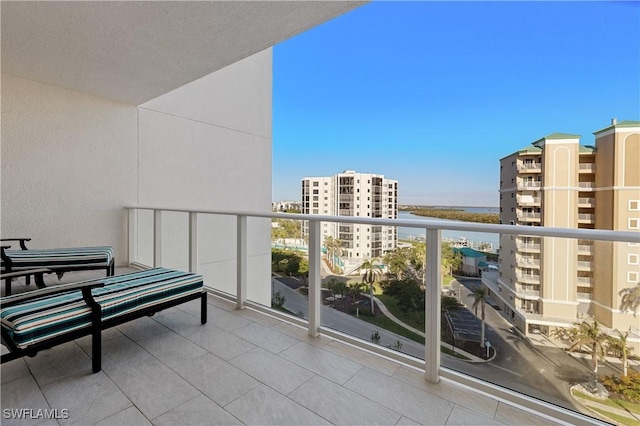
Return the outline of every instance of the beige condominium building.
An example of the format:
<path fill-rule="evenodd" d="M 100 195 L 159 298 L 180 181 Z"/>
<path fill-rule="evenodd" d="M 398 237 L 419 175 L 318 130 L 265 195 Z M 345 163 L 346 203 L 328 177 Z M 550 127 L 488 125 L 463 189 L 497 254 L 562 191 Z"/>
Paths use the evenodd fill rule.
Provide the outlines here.
<path fill-rule="evenodd" d="M 609 126 L 595 132 L 595 146 L 581 146 L 578 135 L 555 133 L 544 137 L 500 160 L 500 216 L 502 224 L 629 231 L 640 230 L 640 121 L 618 121 L 614 119 Z M 640 347 L 640 313 L 621 309 L 621 290 L 634 287 L 640 282 L 640 231 L 638 243 L 615 242 L 527 236 L 524 227 L 520 236 L 500 235 L 499 272 L 492 277 L 488 273 L 483 281 L 508 319 L 524 333 L 548 333 L 557 327 L 567 327 L 579 321 L 595 319 L 606 328 L 624 331 L 631 330 L 634 346 Z"/>
<path fill-rule="evenodd" d="M 306 177 L 302 179 L 302 213 L 324 215 L 395 219 L 398 213 L 398 182 L 378 174 L 362 173 L 348 170 L 329 177 Z M 321 229 L 323 243 L 327 236 L 340 240 L 344 250 L 342 255 L 352 259 L 369 259 L 382 257 L 387 251 L 395 249 L 397 245 L 397 227 L 385 226 L 376 226 L 361 224 L 336 223 L 322 222 Z"/>

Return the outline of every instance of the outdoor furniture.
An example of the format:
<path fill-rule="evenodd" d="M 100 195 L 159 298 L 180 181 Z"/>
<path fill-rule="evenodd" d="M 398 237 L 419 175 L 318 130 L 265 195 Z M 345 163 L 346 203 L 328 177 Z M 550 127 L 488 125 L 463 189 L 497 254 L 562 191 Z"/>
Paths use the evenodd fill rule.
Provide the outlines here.
<path fill-rule="evenodd" d="M 11 351 L 0 358 L 2 363 L 25 356 L 35 356 L 38 352 L 87 335 L 92 335 L 92 372 L 101 371 L 101 331 L 109 328 L 195 299 L 201 299 L 201 324 L 207 323 L 207 305 L 202 276 L 191 273 L 161 268 L 156 268 L 127 274 L 75 283 L 57 285 L 6 297 L 0 298 L 0 313 L 2 342 Z M 47 268 L 2 274 L 2 279 L 28 274 L 38 277 L 47 272 Z"/>
<path fill-rule="evenodd" d="M 4 242 L 11 241 L 19 241 L 21 250 L 8 250 L 12 246 L 6 245 L 0 246 L 0 256 L 2 260 L 2 273 L 44 268 L 57 273 L 59 278 L 67 271 L 104 269 L 107 276 L 112 276 L 114 272 L 114 249 L 109 246 L 87 247 L 40 249 L 27 249 L 25 242 L 31 238 L 9 238 L 0 240 Z M 5 295 L 11 295 L 11 278 L 6 278 L 5 283 Z M 40 288 L 45 288 L 41 273 L 35 276 L 36 285 Z M 21 274 L 26 277 L 26 284 L 30 284 L 29 275 Z"/>

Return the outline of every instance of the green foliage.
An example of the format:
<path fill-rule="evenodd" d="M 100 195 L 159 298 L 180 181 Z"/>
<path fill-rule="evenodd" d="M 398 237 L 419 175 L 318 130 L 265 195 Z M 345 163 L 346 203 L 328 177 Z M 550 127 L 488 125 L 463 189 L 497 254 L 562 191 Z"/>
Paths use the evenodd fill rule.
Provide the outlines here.
<path fill-rule="evenodd" d="M 271 223 L 275 223 L 278 225 L 272 227 L 272 231 L 271 236 L 272 240 L 278 239 L 293 238 L 301 238 L 301 226 L 302 222 L 298 220 L 282 219 L 273 219 Z"/>
<path fill-rule="evenodd" d="M 425 306 L 425 293 L 418 282 L 410 278 L 388 281 L 384 287 L 384 294 L 392 296 L 396 299 L 398 307 L 405 313 L 414 312 L 424 312 Z"/>
<path fill-rule="evenodd" d="M 574 324 L 574 329 L 571 333 L 572 338 L 571 345 L 568 350 L 571 352 L 582 346 L 587 346 L 591 349 L 593 365 L 597 377 L 598 360 L 604 358 L 604 345 L 607 340 L 607 335 L 601 332 L 599 326 L 598 322 L 594 320 L 592 324 L 585 321 Z"/>
<path fill-rule="evenodd" d="M 284 272 L 291 275 L 296 276 L 303 274 L 308 273 L 308 262 L 307 258 L 301 256 L 297 253 L 290 250 L 272 249 L 272 270 L 276 272 Z"/>
<path fill-rule="evenodd" d="M 279 291 L 274 294 L 274 295 L 272 299 L 272 307 L 277 308 L 282 308 L 287 299 Z"/>
<path fill-rule="evenodd" d="M 375 331 L 371 333 L 371 341 L 374 343 L 378 344 L 380 341 L 381 337 L 378 331 L 379 330 L 373 330 Z"/>
<path fill-rule="evenodd" d="M 601 381 L 601 382 L 609 392 L 618 395 L 625 400 L 636 403 L 640 403 L 640 372 L 630 369 L 627 375 L 622 377 L 612 376 L 605 376 Z"/>
<path fill-rule="evenodd" d="M 441 301 L 441 306 L 442 310 L 452 311 L 461 309 L 463 306 L 458 300 L 457 298 L 450 296 L 442 296 Z"/>
<path fill-rule="evenodd" d="M 478 213 L 466 212 L 462 210 L 448 209 L 427 209 L 422 208 L 418 209 L 410 209 L 411 213 L 420 216 L 456 220 L 468 222 L 488 223 L 495 224 L 499 224 L 499 215 L 492 213 Z"/>
<path fill-rule="evenodd" d="M 640 284 L 637 284 L 635 287 L 623 289 L 618 293 L 622 296 L 620 309 L 623 311 L 629 310 L 634 312 L 634 316 L 637 314 L 640 307 Z"/>

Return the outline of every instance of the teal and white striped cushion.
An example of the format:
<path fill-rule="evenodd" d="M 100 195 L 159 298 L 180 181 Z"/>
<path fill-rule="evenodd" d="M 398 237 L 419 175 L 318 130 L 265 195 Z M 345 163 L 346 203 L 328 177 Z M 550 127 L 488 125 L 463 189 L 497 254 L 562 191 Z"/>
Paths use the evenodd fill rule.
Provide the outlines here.
<path fill-rule="evenodd" d="M 107 267 L 114 257 L 114 251 L 112 247 L 108 246 L 103 246 L 99 247 L 87 247 L 44 249 L 14 250 L 6 250 L 5 253 L 11 260 L 12 270 L 16 271 L 20 270 L 47 267 L 56 268 L 93 267 Z"/>
<path fill-rule="evenodd" d="M 203 277 L 190 273 L 160 268 L 94 280 L 105 283 L 105 287 L 92 289 L 92 295 L 102 308 L 102 319 L 105 320 L 129 313 L 192 294 L 202 293 Z M 0 309 L 1 327 L 8 331 L 16 346 L 23 349 L 43 340 L 90 325 L 90 309 L 83 300 L 81 291 L 45 297 L 14 306 Z"/>

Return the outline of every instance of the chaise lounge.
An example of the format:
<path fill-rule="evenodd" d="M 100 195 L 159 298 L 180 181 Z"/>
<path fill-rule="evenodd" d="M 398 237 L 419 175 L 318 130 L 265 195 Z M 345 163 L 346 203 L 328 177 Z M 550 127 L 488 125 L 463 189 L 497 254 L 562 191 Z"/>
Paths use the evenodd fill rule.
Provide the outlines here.
<path fill-rule="evenodd" d="M 206 292 L 203 287 L 203 277 L 192 273 L 160 268 L 156 268 L 137 272 L 82 282 L 58 285 L 1 298 L 0 303 L 1 334 L 3 344 L 11 351 L 0 358 L 3 363 L 25 356 L 35 356 L 38 352 L 87 335 L 92 335 L 92 369 L 94 373 L 101 371 L 101 331 L 144 316 L 149 316 L 164 309 L 197 299 L 201 300 L 201 324 L 207 323 Z M 30 274 L 41 277 L 48 269 L 39 269 L 2 274 L 3 279 Z"/>
<path fill-rule="evenodd" d="M 7 273 L 46 268 L 50 272 L 56 272 L 59 277 L 66 272 L 71 271 L 104 269 L 107 276 L 112 276 L 114 272 L 114 249 L 109 246 L 87 247 L 40 249 L 27 249 L 25 242 L 31 238 L 2 238 L 1 242 L 15 241 L 19 242 L 21 249 L 17 250 L 9 250 L 11 246 L 3 244 L 0 248 L 0 257 L 2 261 L 2 272 Z M 42 273 L 35 275 L 36 284 L 40 289 L 45 287 Z M 5 283 L 5 296 L 11 295 L 11 278 L 6 278 Z M 26 276 L 26 283 L 29 284 L 29 275 L 21 274 Z"/>

